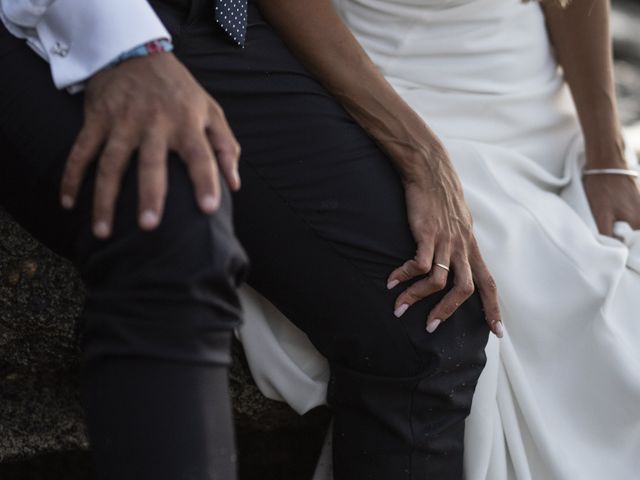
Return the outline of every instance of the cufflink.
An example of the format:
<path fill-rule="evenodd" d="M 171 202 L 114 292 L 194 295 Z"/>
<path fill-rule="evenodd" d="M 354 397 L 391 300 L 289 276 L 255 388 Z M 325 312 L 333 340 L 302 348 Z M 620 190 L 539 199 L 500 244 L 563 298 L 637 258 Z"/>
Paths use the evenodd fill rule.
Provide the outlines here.
<path fill-rule="evenodd" d="M 61 42 L 57 41 L 54 45 L 50 50 L 51 54 L 58 56 L 63 58 L 67 56 L 69 52 L 69 47 Z"/>

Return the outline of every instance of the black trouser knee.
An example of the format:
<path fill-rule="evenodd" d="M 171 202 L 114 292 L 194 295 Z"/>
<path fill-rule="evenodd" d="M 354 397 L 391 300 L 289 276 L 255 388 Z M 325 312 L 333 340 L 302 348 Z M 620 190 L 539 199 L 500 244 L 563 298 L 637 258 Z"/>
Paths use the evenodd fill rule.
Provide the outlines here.
<path fill-rule="evenodd" d="M 55 90 L 46 63 L 0 25 L 0 202 L 16 219 L 49 247 L 75 262 L 87 287 L 87 302 L 82 316 L 83 350 L 86 365 L 84 386 L 91 442 L 96 455 L 98 478 L 113 480 L 235 479 L 235 459 L 227 380 L 230 334 L 241 318 L 235 290 L 247 262 L 232 230 L 230 194 L 225 190 L 220 210 L 210 217 L 201 213 L 195 203 L 192 185 L 181 161 L 173 156 L 169 162 L 169 190 L 162 224 L 155 232 L 143 233 L 137 226 L 137 183 L 135 158 L 125 176 L 117 206 L 113 237 L 107 241 L 96 240 L 91 234 L 91 205 L 95 172 L 91 170 L 74 211 L 64 211 L 59 205 L 59 185 L 66 157 L 83 121 L 82 96 Z"/>

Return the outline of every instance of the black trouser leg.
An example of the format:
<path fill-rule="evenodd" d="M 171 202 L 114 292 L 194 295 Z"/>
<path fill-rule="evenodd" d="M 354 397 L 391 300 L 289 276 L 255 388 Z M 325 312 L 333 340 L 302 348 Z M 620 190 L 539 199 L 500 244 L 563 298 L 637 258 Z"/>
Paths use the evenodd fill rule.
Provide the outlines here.
<path fill-rule="evenodd" d="M 236 49 L 215 27 L 209 2 L 202 1 L 181 37 L 178 54 L 201 83 L 220 101 L 244 151 L 241 161 L 242 190 L 234 196 L 236 230 L 252 261 L 250 283 L 304 330 L 331 363 L 332 375 L 328 399 L 335 413 L 334 472 L 336 480 L 461 479 L 464 423 L 470 408 L 475 385 L 485 361 L 484 348 L 488 334 L 477 294 L 464 304 L 456 314 L 431 335 L 424 331 L 427 313 L 443 294 L 435 295 L 413 306 L 400 320 L 393 316 L 393 302 L 401 287 L 389 293 L 385 280 L 392 270 L 414 256 L 416 247 L 407 224 L 403 188 L 390 162 L 363 131 L 293 57 L 254 8 L 250 7 L 248 41 L 245 50 Z"/>
<path fill-rule="evenodd" d="M 98 478 L 108 480 L 235 480 L 235 459 L 227 381 L 231 330 L 238 324 L 240 313 L 235 289 L 246 259 L 232 231 L 230 195 L 225 191 L 221 210 L 211 217 L 201 214 L 194 200 L 192 185 L 180 159 L 172 156 L 169 162 L 169 190 L 164 219 L 157 231 L 144 234 L 136 224 L 137 200 L 135 162 L 124 177 L 112 240 L 98 241 L 92 236 L 90 225 L 91 203 L 94 171 L 89 176 L 75 210 L 67 213 L 60 208 L 58 187 L 65 159 L 82 122 L 82 97 L 54 90 L 47 65 L 21 41 L 13 38 L 0 26 L 0 203 L 47 245 L 76 262 L 87 288 L 87 303 L 82 318 L 86 380 L 84 386 L 91 443 L 96 454 Z"/>
<path fill-rule="evenodd" d="M 93 363 L 86 375 L 88 416 L 91 420 L 92 445 L 98 457 L 98 478 L 113 479 L 236 479 L 236 471 L 232 421 L 227 368 L 195 363 L 170 362 L 162 360 L 119 358 Z M 227 334 L 226 344 L 230 341 L 231 334 Z"/>

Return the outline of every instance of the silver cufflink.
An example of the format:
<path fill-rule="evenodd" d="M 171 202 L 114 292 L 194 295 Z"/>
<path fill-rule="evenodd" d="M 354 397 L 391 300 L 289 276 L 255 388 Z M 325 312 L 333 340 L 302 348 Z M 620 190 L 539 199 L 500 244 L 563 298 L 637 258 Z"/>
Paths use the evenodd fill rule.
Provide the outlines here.
<path fill-rule="evenodd" d="M 69 47 L 66 45 L 60 42 L 56 42 L 54 46 L 51 48 L 50 52 L 54 55 L 61 57 L 65 57 L 68 55 L 69 51 Z"/>

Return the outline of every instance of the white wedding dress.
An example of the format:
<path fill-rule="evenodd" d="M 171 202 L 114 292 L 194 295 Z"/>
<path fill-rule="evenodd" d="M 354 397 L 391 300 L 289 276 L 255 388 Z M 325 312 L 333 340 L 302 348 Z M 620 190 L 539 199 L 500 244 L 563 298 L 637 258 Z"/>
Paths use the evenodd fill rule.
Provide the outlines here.
<path fill-rule="evenodd" d="M 448 148 L 464 186 L 466 198 L 475 219 L 475 231 L 484 256 L 497 281 L 507 334 L 501 342 L 492 336 L 487 347 L 488 363 L 477 388 L 465 438 L 465 472 L 467 480 L 634 480 L 640 478 L 640 233 L 623 224 L 616 225 L 617 240 L 598 235 L 582 186 L 583 142 L 570 96 L 558 70 L 539 5 L 512 0 L 335 0 L 336 8 L 372 58 L 398 92 L 438 134 Z M 247 288 L 243 293 L 248 319 L 240 332 L 256 382 L 267 396 L 286 400 L 301 413 L 323 402 L 329 367 L 304 336 L 259 295 Z"/>

